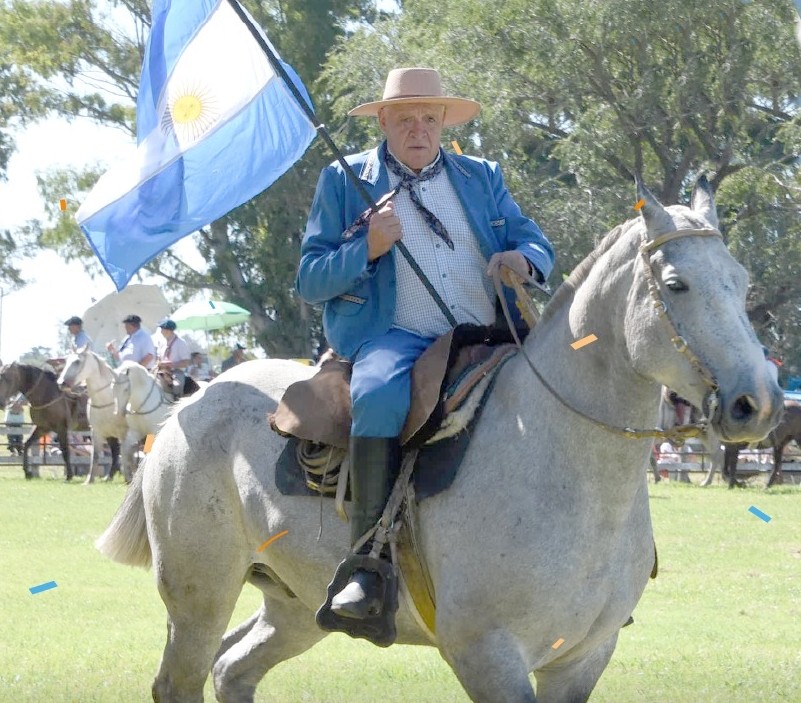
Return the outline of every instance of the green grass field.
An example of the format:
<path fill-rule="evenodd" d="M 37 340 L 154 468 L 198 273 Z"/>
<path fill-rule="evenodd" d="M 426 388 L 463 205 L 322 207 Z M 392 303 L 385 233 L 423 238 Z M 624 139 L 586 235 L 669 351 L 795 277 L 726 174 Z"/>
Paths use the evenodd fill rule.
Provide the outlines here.
<path fill-rule="evenodd" d="M 634 615 L 636 624 L 622 631 L 618 649 L 591 700 L 598 703 L 724 703 L 801 702 L 801 488 L 727 490 L 664 483 L 651 487 L 652 506 L 660 563 L 660 576 L 650 583 Z M 125 493 L 121 483 L 84 486 L 47 478 L 25 483 L 19 471 L 3 470 L 0 496 L 0 703 L 123 703 L 150 701 L 150 687 L 166 636 L 166 615 L 149 572 L 113 564 L 94 550 L 93 541 L 105 527 Z M 332 636 L 302 656 L 281 665 L 263 680 L 256 700 L 275 703 L 464 703 L 468 700 L 435 649 L 395 646 L 386 651 L 342 636 Z M 247 586 L 232 621 L 238 623 L 257 609 L 258 592 Z M 32 596 L 28 587 L 55 580 L 57 588 Z M 767 524 L 747 511 L 752 504 L 773 518 Z M 208 683 L 205 700 L 215 700 Z"/>

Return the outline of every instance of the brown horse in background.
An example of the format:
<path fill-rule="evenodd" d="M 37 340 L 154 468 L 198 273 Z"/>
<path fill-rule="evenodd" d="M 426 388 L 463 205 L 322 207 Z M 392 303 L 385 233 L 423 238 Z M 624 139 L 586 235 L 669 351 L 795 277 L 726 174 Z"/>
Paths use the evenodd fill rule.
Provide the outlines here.
<path fill-rule="evenodd" d="M 794 440 L 801 446 L 801 405 L 795 401 L 784 400 L 784 413 L 779 424 L 765 439 L 753 446 L 763 449 L 773 448 L 773 469 L 767 482 L 766 487 L 783 484 L 782 458 L 784 450 L 789 443 Z M 750 445 L 742 443 L 725 444 L 723 472 L 724 477 L 728 476 L 728 482 L 729 488 L 739 485 L 736 480 L 737 465 L 740 451 Z"/>
<path fill-rule="evenodd" d="M 89 431 L 86 394 L 66 393 L 59 389 L 56 377 L 52 372 L 46 371 L 35 366 L 14 362 L 0 369 L 0 401 L 3 405 L 13 396 L 18 393 L 24 394 L 30 405 L 30 418 L 35 426 L 32 433 L 23 446 L 23 469 L 26 479 L 34 477 L 29 469 L 28 450 L 39 438 L 55 431 L 64 461 L 66 480 L 73 478 L 68 437 L 69 430 Z M 119 464 L 119 441 L 113 438 L 107 438 L 112 454 L 112 464 Z"/>

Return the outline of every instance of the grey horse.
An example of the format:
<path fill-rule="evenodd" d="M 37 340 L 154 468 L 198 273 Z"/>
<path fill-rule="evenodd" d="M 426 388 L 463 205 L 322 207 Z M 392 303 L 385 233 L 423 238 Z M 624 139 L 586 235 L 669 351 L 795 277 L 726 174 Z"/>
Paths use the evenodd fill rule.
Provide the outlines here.
<path fill-rule="evenodd" d="M 560 287 L 520 352 L 499 373 L 457 477 L 449 489 L 418 504 L 420 546 L 436 591 L 435 631 L 426 634 L 403 598 L 397 614 L 398 643 L 436 645 L 472 701 L 483 703 L 574 703 L 586 701 L 613 654 L 619 632 L 639 601 L 655 561 L 645 468 L 654 438 L 622 429 L 656 424 L 661 384 L 667 385 L 698 406 L 708 409 L 717 433 L 731 441 L 761 438 L 773 428 L 781 409 L 782 391 L 766 374 L 761 348 L 744 312 L 747 276 L 721 240 L 711 191 L 705 181 L 695 188 L 690 206 L 663 206 L 639 184 L 640 216 L 614 229 Z M 276 664 L 302 653 L 325 636 L 313 618 L 336 566 L 348 550 L 348 530 L 327 502 L 318 539 L 319 498 L 282 496 L 275 488 L 274 465 L 285 443 L 265 422 L 289 384 L 318 371 L 291 361 L 265 360 L 239 365 L 181 404 L 164 425 L 111 524 L 97 542 L 99 550 L 121 563 L 153 567 L 157 585 L 169 615 L 168 638 L 152 690 L 157 703 L 202 702 L 204 682 L 211 671 L 219 702 L 252 702 L 257 684 Z M 263 590 L 264 604 L 249 620 L 224 633 L 245 580 Z M 570 343 L 594 333 L 597 341 L 574 352 Z M 260 544 L 286 531 L 261 552 Z"/>

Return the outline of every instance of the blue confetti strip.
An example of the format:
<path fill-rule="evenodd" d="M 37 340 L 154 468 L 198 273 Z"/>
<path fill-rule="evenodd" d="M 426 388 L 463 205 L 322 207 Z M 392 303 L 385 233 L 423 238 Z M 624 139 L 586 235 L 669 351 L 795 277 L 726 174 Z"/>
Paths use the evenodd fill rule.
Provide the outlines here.
<path fill-rule="evenodd" d="M 35 594 L 58 587 L 56 581 L 51 581 L 46 583 L 35 586 L 29 588 L 31 594 Z"/>
<path fill-rule="evenodd" d="M 767 523 L 772 519 L 770 516 L 758 509 L 754 506 L 750 506 L 748 510 L 757 517 L 761 519 Z"/>

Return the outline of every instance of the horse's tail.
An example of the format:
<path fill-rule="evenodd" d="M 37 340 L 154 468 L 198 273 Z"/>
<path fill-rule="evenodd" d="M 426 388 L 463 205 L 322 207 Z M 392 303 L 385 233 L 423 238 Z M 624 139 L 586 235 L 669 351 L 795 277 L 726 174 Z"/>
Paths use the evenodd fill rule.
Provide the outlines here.
<path fill-rule="evenodd" d="M 142 486 L 146 458 L 136 472 L 122 504 L 114 516 L 111 523 L 95 543 L 96 548 L 105 556 L 115 561 L 128 565 L 149 568 L 152 563 L 152 554 L 147 533 Z"/>

